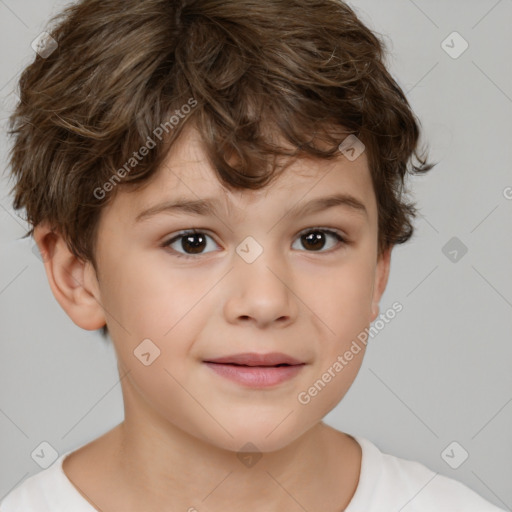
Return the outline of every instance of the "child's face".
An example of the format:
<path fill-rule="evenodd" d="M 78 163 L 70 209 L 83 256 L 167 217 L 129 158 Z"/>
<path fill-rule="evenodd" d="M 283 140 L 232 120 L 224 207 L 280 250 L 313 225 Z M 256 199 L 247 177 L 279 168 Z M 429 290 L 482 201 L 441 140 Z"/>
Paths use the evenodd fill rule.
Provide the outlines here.
<path fill-rule="evenodd" d="M 130 372 L 123 380 L 123 390 L 134 414 L 162 419 L 204 441 L 235 451 L 251 440 L 262 452 L 284 447 L 321 420 L 343 397 L 358 374 L 365 348 L 348 361 L 315 396 L 307 392 L 349 349 L 352 343 L 377 315 L 376 306 L 385 287 L 389 265 L 389 254 L 377 261 L 377 216 L 376 201 L 365 154 L 351 162 L 341 155 L 336 162 L 300 160 L 286 170 L 279 180 L 265 190 L 230 193 L 224 190 L 205 160 L 196 131 L 187 131 L 181 144 L 175 145 L 164 166 L 146 188 L 135 192 L 120 191 L 102 213 L 98 232 L 97 257 L 100 279 L 95 293 L 104 310 L 121 368 Z M 291 378 L 267 387 L 255 387 L 229 379 L 212 370 L 204 361 L 247 352 L 263 354 L 278 351 L 304 363 Z M 215 214 L 198 215 L 181 209 L 138 218 L 141 212 L 178 199 L 194 201 L 213 198 L 218 209 Z M 339 194 L 350 195 L 364 205 L 364 209 L 343 205 L 308 213 L 289 212 L 316 199 Z M 194 228 L 203 235 L 175 240 L 169 247 L 162 246 L 182 231 Z M 343 245 L 332 235 L 312 228 L 329 228 L 349 241 Z M 150 352 L 141 359 L 152 361 L 157 348 L 161 353 L 147 366 L 133 353 Z M 308 228 L 310 237 L 298 235 Z M 282 370 L 265 370 L 274 375 Z"/>

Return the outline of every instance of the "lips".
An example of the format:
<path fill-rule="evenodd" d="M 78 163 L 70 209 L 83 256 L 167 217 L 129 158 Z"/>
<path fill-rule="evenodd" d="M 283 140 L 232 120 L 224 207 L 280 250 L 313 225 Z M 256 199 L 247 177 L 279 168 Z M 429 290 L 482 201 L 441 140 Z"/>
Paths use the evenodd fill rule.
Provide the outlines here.
<path fill-rule="evenodd" d="M 228 364 L 241 366 L 262 367 L 291 366 L 300 365 L 305 363 L 283 353 L 274 352 L 272 353 L 261 354 L 255 353 L 243 353 L 231 355 L 213 359 L 206 360 L 207 363 Z"/>
<path fill-rule="evenodd" d="M 243 353 L 205 360 L 202 362 L 216 374 L 222 377 L 245 387 L 256 389 L 271 388 L 279 385 L 287 381 L 300 374 L 306 363 L 305 363 L 284 353 L 275 352 L 266 354 L 254 353 Z"/>

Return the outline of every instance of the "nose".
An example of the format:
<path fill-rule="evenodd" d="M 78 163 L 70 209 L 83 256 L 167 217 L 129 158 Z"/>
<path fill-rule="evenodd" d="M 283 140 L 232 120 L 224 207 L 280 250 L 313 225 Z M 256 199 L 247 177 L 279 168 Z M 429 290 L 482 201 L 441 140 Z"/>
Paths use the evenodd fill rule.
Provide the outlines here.
<path fill-rule="evenodd" d="M 234 268 L 229 274 L 230 284 L 227 299 L 224 306 L 225 317 L 229 323 L 251 323 L 261 328 L 273 325 L 283 327 L 295 321 L 298 313 L 298 301 L 293 289 L 292 274 L 283 259 L 264 250 L 262 254 L 250 264 L 236 254 L 234 258 Z"/>

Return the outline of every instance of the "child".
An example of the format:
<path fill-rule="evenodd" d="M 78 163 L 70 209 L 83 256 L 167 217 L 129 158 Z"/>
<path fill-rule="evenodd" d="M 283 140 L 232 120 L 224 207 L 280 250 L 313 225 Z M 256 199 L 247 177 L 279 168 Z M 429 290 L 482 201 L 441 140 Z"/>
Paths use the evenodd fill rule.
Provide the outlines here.
<path fill-rule="evenodd" d="M 336 431 L 321 419 L 339 403 L 356 377 L 366 348 L 361 335 L 379 315 L 379 301 L 387 285 L 392 247 L 410 239 L 415 208 L 402 197 L 406 173 L 425 173 L 434 166 L 418 153 L 419 125 L 404 95 L 383 64 L 383 45 L 346 4 L 336 0 L 192 0 L 83 0 L 65 10 L 51 34 L 39 41 L 37 58 L 20 77 L 20 103 L 12 117 L 14 206 L 25 209 L 55 298 L 77 326 L 110 334 L 116 352 L 125 408 L 125 421 L 94 441 L 61 455 L 50 467 L 24 481 L 0 503 L 1 512 L 234 511 L 385 511 L 488 512 L 500 510 L 459 482 L 437 474 L 421 464 L 382 453 L 370 440 Z"/>

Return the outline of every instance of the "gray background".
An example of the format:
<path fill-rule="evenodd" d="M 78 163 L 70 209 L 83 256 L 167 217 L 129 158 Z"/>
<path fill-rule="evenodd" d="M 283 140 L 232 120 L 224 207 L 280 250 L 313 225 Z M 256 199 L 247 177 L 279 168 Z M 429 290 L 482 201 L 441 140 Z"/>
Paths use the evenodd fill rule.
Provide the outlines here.
<path fill-rule="evenodd" d="M 382 451 L 422 462 L 436 472 L 459 480 L 502 508 L 512 510 L 512 198 L 512 140 L 512 30 L 512 1 L 364 0 L 350 3 L 369 26 L 384 36 L 390 51 L 388 63 L 422 123 L 425 141 L 430 142 L 432 159 L 441 162 L 425 177 L 412 179 L 411 186 L 421 212 L 413 240 L 394 250 L 389 284 L 380 306 L 382 313 L 398 300 L 405 308 L 371 340 L 359 376 L 343 401 L 325 420 L 340 430 L 370 438 Z M 123 420 L 122 400 L 113 350 L 98 334 L 79 330 L 63 312 L 50 291 L 41 261 L 32 253 L 33 240 L 20 240 L 27 226 L 12 209 L 5 172 L 0 185 L 0 332 L 0 499 L 26 477 L 41 470 L 30 455 L 43 440 L 49 442 L 60 454 L 92 440 Z M 66 3 L 52 0 L 23 1 L 0 0 L 0 87 L 1 113 L 0 160 L 3 171 L 7 160 L 6 118 L 15 98 L 13 93 L 19 71 L 34 58 L 29 44 L 45 28 L 46 20 Z M 455 30 L 470 44 L 459 58 L 451 58 L 441 44 Z M 451 459 L 456 461 L 464 448 L 470 457 L 455 470 L 440 456 L 452 441 L 458 442 Z M 467 253 L 453 262 L 442 249 L 453 236 L 467 247 Z M 459 41 L 447 39 L 454 51 L 460 48 Z"/>

